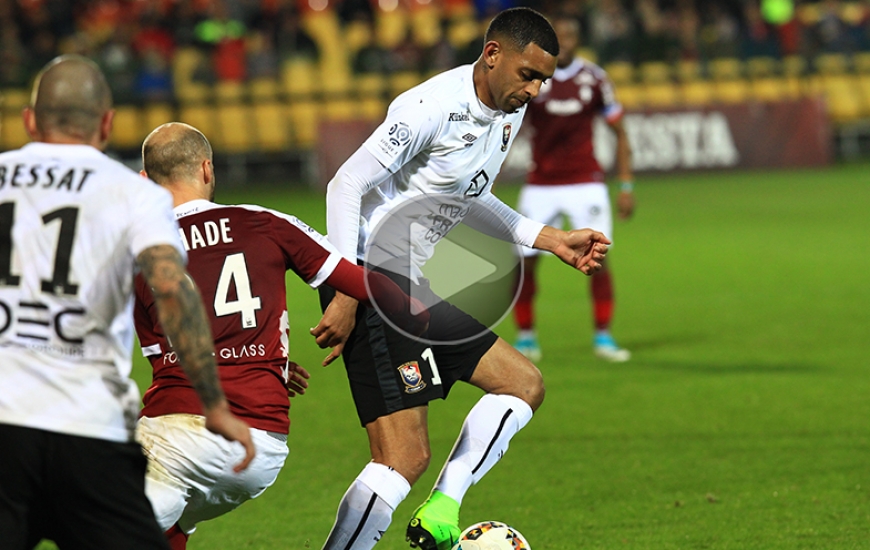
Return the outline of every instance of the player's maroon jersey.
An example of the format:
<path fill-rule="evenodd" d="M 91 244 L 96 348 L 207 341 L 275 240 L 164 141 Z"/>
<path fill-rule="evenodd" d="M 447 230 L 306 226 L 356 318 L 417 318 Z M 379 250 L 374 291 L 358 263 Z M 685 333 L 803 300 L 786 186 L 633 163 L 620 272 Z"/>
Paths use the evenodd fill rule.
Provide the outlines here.
<path fill-rule="evenodd" d="M 603 69 L 585 60 L 576 59 L 566 68 L 557 68 L 552 78 L 542 86 L 539 96 L 529 104 L 525 120 L 534 130 L 532 158 L 534 163 L 527 177 L 528 184 L 551 185 L 604 182 L 604 174 L 593 153 L 593 124 L 595 116 L 602 115 L 610 122 L 618 120 L 624 114 L 621 105 L 616 101 L 612 85 Z"/>
<path fill-rule="evenodd" d="M 189 255 L 188 269 L 200 290 L 211 325 L 221 382 L 233 413 L 262 430 L 287 433 L 289 401 L 285 384 L 288 364 L 289 328 L 286 307 L 286 271 L 291 269 L 314 288 L 328 278 L 341 258 L 325 238 L 296 218 L 256 206 L 225 206 L 198 199 L 175 208 L 183 243 Z M 176 413 L 202 414 L 201 406 L 158 322 L 156 308 L 150 290 L 142 277 L 138 275 L 136 283 L 135 323 L 140 342 L 153 367 L 153 383 L 145 393 L 142 415 L 151 417 Z"/>

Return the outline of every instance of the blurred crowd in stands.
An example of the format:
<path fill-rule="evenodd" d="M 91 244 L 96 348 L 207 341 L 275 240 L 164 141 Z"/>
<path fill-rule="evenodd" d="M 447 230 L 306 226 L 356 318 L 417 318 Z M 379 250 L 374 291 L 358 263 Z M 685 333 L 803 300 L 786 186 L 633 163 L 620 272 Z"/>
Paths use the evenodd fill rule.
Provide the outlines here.
<path fill-rule="evenodd" d="M 374 38 L 375 32 L 355 48 L 349 60 L 354 74 L 414 71 L 424 75 L 476 60 L 480 50 L 482 29 L 493 12 L 520 4 L 548 13 L 562 12 L 576 16 L 582 25 L 584 48 L 598 63 L 695 60 L 703 62 L 713 58 L 803 55 L 809 58 L 824 52 L 850 53 L 870 49 L 870 3 L 826 0 L 802 4 L 785 0 L 269 0 L 0 0 L 0 87 L 25 87 L 36 70 L 59 53 L 80 53 L 97 60 L 109 77 L 118 103 L 173 99 L 172 60 L 178 48 L 193 47 L 204 53 L 202 66 L 197 68 L 196 79 L 202 82 L 239 81 L 278 76 L 283 61 L 300 57 L 318 60 L 323 48 L 306 30 L 305 17 L 328 10 L 336 14 L 342 29 L 374 27 L 382 13 L 398 11 L 409 14 L 425 8 L 429 17 L 435 17 L 437 32 L 431 39 L 421 40 L 409 30 L 405 38 L 387 46 Z M 453 33 L 461 21 L 467 26 L 471 20 L 473 33 Z"/>

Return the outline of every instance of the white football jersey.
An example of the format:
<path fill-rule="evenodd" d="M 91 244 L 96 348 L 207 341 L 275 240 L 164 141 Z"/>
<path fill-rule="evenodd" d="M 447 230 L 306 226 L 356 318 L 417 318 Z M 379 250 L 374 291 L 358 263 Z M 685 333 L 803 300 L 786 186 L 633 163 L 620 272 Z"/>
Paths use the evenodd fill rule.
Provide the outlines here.
<path fill-rule="evenodd" d="M 31 143 L 18 150 L 0 154 L 0 422 L 69 434 L 122 442 L 131 440 L 139 405 L 138 387 L 129 379 L 133 338 L 132 304 L 135 260 L 139 253 L 150 246 L 169 243 L 184 254 L 172 209 L 171 194 L 90 146 Z"/>
<path fill-rule="evenodd" d="M 360 211 L 360 225 L 357 257 L 363 258 L 368 237 L 387 213 L 406 201 L 422 195 L 437 197 L 437 209 L 429 216 L 432 227 L 418 226 L 417 234 L 410 237 L 411 264 L 418 269 L 433 255 L 436 242 L 424 236 L 435 232 L 442 237 L 464 219 L 470 204 L 481 199 L 499 203 L 490 190 L 522 122 L 525 106 L 513 113 L 490 109 L 481 103 L 476 94 L 473 79 L 473 65 L 465 65 L 440 74 L 398 96 L 390 106 L 385 120 L 362 145 L 391 173 L 388 178 L 362 196 Z M 517 215 L 501 203 L 496 207 L 507 213 L 508 217 Z M 517 218 L 508 221 L 519 223 Z"/>

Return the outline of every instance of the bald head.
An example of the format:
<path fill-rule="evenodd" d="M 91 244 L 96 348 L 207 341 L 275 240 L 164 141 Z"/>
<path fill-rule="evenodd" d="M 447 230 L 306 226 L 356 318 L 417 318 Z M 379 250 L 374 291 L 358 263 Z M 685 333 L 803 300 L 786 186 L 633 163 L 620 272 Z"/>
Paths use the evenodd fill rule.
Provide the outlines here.
<path fill-rule="evenodd" d="M 98 66 L 87 58 L 75 55 L 65 55 L 54 59 L 41 70 L 34 83 L 31 100 L 36 128 L 42 135 L 59 134 L 85 141 L 89 141 L 99 136 L 102 122 L 106 114 L 112 107 L 111 91 L 105 78 Z"/>
<path fill-rule="evenodd" d="M 143 168 L 148 177 L 161 185 L 180 189 L 186 187 L 199 193 L 200 197 L 211 200 L 213 196 L 213 176 L 211 165 L 213 154 L 209 141 L 199 130 L 187 124 L 181 123 L 167 123 L 158 127 L 150 133 L 143 143 L 142 152 Z M 207 189 L 201 189 L 204 176 Z"/>

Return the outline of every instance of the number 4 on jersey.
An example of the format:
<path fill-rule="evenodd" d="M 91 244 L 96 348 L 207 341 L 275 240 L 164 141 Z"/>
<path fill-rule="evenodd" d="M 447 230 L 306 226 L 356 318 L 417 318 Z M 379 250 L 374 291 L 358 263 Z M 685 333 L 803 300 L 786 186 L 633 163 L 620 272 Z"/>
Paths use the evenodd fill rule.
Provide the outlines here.
<path fill-rule="evenodd" d="M 244 253 L 236 253 L 226 257 L 220 274 L 216 290 L 214 304 L 215 315 L 219 317 L 237 313 L 241 313 L 241 322 L 243 330 L 257 327 L 256 311 L 261 309 L 261 301 L 259 297 L 252 296 L 252 290 Z M 229 292 L 232 282 L 235 282 L 236 299 L 229 302 Z"/>

